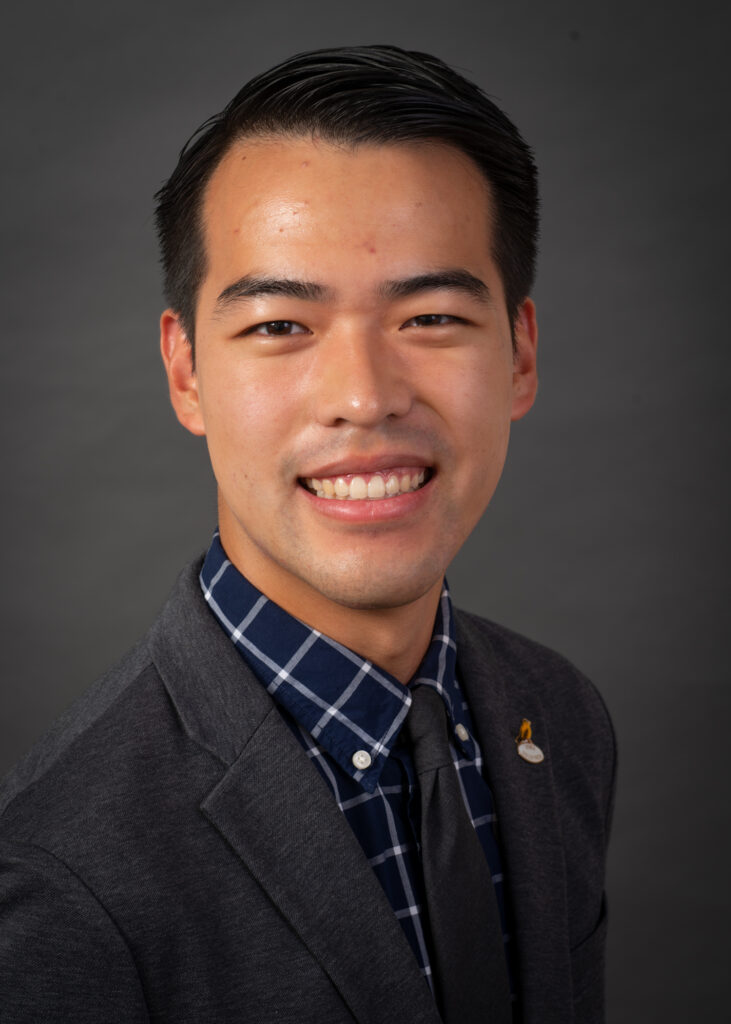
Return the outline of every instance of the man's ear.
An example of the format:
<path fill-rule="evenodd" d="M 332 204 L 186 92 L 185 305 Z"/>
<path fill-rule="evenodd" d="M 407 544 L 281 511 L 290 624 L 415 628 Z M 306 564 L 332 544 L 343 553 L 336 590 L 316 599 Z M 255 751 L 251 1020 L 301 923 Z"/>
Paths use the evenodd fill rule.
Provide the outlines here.
<path fill-rule="evenodd" d="M 525 299 L 519 308 L 514 327 L 513 388 L 513 399 L 511 420 L 515 421 L 523 417 L 531 408 L 535 400 L 538 384 L 536 361 L 536 352 L 538 335 L 535 306 L 531 299 Z"/>
<path fill-rule="evenodd" d="M 193 362 L 193 350 L 178 317 L 170 308 L 163 312 L 160 322 L 160 344 L 162 357 L 168 380 L 171 403 L 180 423 L 193 434 L 200 436 L 205 435 L 205 427 L 199 397 L 198 384 Z"/>

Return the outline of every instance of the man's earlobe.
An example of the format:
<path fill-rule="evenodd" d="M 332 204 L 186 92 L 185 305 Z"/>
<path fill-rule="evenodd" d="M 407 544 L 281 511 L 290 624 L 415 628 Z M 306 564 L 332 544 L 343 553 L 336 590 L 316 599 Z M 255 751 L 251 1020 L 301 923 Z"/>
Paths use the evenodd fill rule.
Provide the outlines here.
<path fill-rule="evenodd" d="M 163 312 L 160 322 L 160 343 L 161 353 L 167 376 L 171 403 L 180 423 L 193 434 L 200 436 L 205 435 L 205 426 L 199 400 L 198 383 L 194 365 L 192 346 L 188 339 L 178 316 L 172 310 L 168 309 Z"/>
<path fill-rule="evenodd" d="M 531 408 L 535 400 L 538 384 L 536 360 L 538 333 L 535 306 L 531 299 L 525 299 L 519 308 L 514 327 L 513 390 L 513 400 L 511 420 L 515 421 L 523 417 Z"/>

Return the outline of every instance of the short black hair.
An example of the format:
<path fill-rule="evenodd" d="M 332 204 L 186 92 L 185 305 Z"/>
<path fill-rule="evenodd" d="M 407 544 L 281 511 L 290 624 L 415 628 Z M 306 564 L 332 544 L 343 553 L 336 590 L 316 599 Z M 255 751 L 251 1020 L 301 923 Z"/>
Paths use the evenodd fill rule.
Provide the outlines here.
<path fill-rule="evenodd" d="M 196 301 L 207 267 L 201 215 L 205 187 L 228 149 L 241 138 L 254 136 L 315 137 L 338 144 L 392 144 L 431 140 L 450 144 L 473 159 L 487 181 L 495 209 L 493 254 L 502 278 L 508 313 L 513 325 L 520 303 L 529 295 L 535 276 L 539 205 L 536 167 L 531 151 L 512 122 L 482 90 L 434 56 L 383 45 L 324 49 L 298 54 L 250 80 L 221 112 L 207 120 L 186 143 L 171 176 L 156 195 L 156 221 L 161 250 L 166 301 L 179 317 L 188 339 L 193 342 Z"/>

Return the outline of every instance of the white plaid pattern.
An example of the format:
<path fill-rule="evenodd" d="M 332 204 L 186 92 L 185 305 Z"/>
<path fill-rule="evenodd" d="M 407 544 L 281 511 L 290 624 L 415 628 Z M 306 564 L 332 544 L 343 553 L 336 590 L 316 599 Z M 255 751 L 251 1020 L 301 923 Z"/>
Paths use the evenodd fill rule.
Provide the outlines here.
<path fill-rule="evenodd" d="M 423 886 L 418 846 L 412 813 L 416 782 L 410 753 L 398 736 L 411 703 L 410 690 L 367 660 L 289 615 L 254 588 L 227 559 L 216 532 L 200 575 L 203 593 L 214 614 L 279 707 L 284 718 L 318 770 L 357 837 L 402 926 L 425 978 L 430 979 L 428 944 L 422 920 Z M 453 731 L 452 755 L 466 806 L 489 863 L 502 918 L 509 967 L 511 956 L 505 915 L 502 868 L 494 832 L 495 816 L 490 791 L 482 775 L 482 757 L 455 673 L 456 654 L 451 603 L 445 583 L 431 644 L 411 685 L 429 685 L 443 696 L 452 730 L 462 724 L 469 736 L 463 743 Z M 351 759 L 357 749 L 367 751 L 372 760 L 368 769 L 356 769 Z"/>

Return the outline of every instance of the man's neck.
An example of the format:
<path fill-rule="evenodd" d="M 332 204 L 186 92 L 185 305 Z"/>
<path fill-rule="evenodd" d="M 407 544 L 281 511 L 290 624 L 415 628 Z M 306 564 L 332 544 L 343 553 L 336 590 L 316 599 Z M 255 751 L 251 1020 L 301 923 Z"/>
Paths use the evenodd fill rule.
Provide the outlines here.
<path fill-rule="evenodd" d="M 302 580 L 287 573 L 264 572 L 256 557 L 242 557 L 235 545 L 228 545 L 222 533 L 221 540 L 228 558 L 255 587 L 291 615 L 370 661 L 403 683 L 407 684 L 416 671 L 430 643 L 443 582 L 439 579 L 422 595 L 407 603 L 385 608 L 364 608 L 341 604 L 328 598 Z"/>
<path fill-rule="evenodd" d="M 405 684 L 412 678 L 422 660 L 431 640 L 437 608 L 442 586 L 441 582 L 420 598 L 408 605 L 383 609 L 357 609 L 336 607 L 319 616 L 311 613 L 299 614 L 280 600 L 276 602 L 306 623 L 369 660 Z"/>

